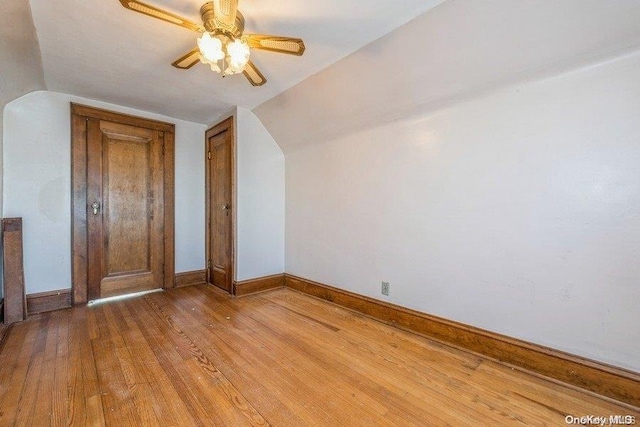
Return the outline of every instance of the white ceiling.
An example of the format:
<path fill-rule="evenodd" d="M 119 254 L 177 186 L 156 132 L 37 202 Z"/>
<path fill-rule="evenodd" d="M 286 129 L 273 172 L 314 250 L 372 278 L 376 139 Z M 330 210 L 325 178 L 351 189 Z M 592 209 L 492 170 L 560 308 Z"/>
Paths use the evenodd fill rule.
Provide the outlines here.
<path fill-rule="evenodd" d="M 166 115 L 171 117 L 208 124 L 235 105 L 252 109 L 351 53 L 445 1 L 435 0 L 240 0 L 239 9 L 247 19 L 245 33 L 263 33 L 304 38 L 307 49 L 303 57 L 275 54 L 263 51 L 252 51 L 252 59 L 269 81 L 265 86 L 254 88 L 240 75 L 222 78 L 200 63 L 188 71 L 176 69 L 169 64 L 195 46 L 197 34 L 183 28 L 125 9 L 118 0 L 29 0 L 39 41 L 46 84 L 49 90 L 63 92 Z M 147 0 L 146 2 L 200 23 L 199 10 L 204 0 Z"/>

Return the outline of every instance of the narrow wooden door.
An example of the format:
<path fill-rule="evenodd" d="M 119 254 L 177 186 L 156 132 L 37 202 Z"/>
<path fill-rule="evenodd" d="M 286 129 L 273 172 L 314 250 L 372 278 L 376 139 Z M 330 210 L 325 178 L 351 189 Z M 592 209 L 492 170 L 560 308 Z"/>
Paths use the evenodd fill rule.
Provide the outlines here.
<path fill-rule="evenodd" d="M 232 231 L 233 227 L 232 181 L 233 138 L 232 128 L 221 126 L 213 129 L 207 133 L 207 142 L 208 216 L 208 237 L 207 241 L 208 247 L 208 282 L 225 290 L 232 293 L 233 273 Z"/>
<path fill-rule="evenodd" d="M 89 299 L 101 298 L 160 288 L 164 285 L 163 269 L 164 259 L 163 236 L 164 221 L 163 178 L 163 133 L 155 130 L 92 118 L 88 120 L 87 145 L 87 169 L 88 283 Z"/>

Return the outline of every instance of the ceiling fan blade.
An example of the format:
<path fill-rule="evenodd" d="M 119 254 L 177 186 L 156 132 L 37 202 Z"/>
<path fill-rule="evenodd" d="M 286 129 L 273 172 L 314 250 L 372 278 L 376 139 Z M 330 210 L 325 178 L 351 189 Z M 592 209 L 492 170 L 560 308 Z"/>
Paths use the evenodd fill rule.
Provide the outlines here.
<path fill-rule="evenodd" d="M 267 80 L 264 76 L 258 69 L 252 61 L 248 61 L 248 62 L 245 66 L 243 73 L 245 76 L 253 86 L 261 86 L 265 84 Z"/>
<path fill-rule="evenodd" d="M 249 34 L 242 37 L 242 39 L 246 41 L 251 48 L 299 56 L 302 56 L 305 50 L 305 46 L 303 40 L 299 38 L 284 37 L 271 35 Z"/>
<path fill-rule="evenodd" d="M 205 30 L 202 25 L 200 25 L 194 22 L 158 8 L 136 0 L 120 0 L 120 3 L 126 8 L 152 17 L 178 25 L 197 32 L 204 32 Z"/>
<path fill-rule="evenodd" d="M 195 48 L 171 64 L 173 66 L 180 69 L 188 69 L 192 67 L 200 61 L 200 52 L 198 48 Z"/>
<path fill-rule="evenodd" d="M 214 14 L 215 18 L 218 22 L 218 24 L 224 28 L 232 29 L 235 25 L 237 13 L 238 0 L 213 0 L 214 10 Z"/>

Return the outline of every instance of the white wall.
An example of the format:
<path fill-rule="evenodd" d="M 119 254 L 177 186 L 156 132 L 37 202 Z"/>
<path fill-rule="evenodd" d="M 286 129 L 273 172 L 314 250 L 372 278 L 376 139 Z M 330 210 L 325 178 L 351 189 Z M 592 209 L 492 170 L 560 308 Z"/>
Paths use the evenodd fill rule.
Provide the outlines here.
<path fill-rule="evenodd" d="M 25 278 L 27 294 L 69 288 L 71 284 L 70 231 L 70 101 L 154 119 L 175 123 L 176 135 L 175 141 L 176 151 L 176 272 L 204 269 L 204 176 L 203 139 L 205 126 L 114 105 L 52 92 L 38 91 L 24 96 L 8 104 L 4 112 L 4 178 L 5 190 L 3 196 L 5 217 L 18 216 L 23 217 L 24 237 L 24 258 Z"/>
<path fill-rule="evenodd" d="M 391 281 L 391 302 L 640 371 L 640 311 L 633 302 L 639 301 L 640 206 L 639 83 L 640 9 L 637 1 L 557 0 L 450 0 L 252 110 L 285 152 L 286 164 L 286 271 L 380 299 L 380 281 Z"/>
<path fill-rule="evenodd" d="M 282 151 L 262 124 L 250 110 L 239 107 L 236 114 L 237 133 L 237 259 L 236 280 L 241 281 L 280 273 L 284 273 L 284 221 L 285 199 L 285 161 Z"/>
<path fill-rule="evenodd" d="M 405 118 L 318 144 L 299 147 L 286 154 L 286 272 L 380 299 L 380 281 L 391 282 L 390 302 L 631 369 L 640 371 L 640 214 L 640 52 L 626 57 L 549 79 L 502 89 L 492 94 L 432 113 L 416 109 Z"/>
<path fill-rule="evenodd" d="M 3 112 L 7 103 L 31 91 L 45 89 L 45 85 L 38 41 L 31 14 L 30 6 L 28 0 L 2 0 L 2 12 L 0 16 L 0 112 Z M 3 131 L 2 120 L 0 120 L 0 171 L 2 167 L 2 137 Z M 0 172 L 0 219 L 3 215 L 2 206 L 2 177 Z M 2 271 L 2 264 L 0 261 L 0 298 L 3 298 Z M 3 249 L 0 241 L 0 254 Z"/>
<path fill-rule="evenodd" d="M 175 190 L 176 226 L 175 231 L 176 253 L 176 272 L 184 272 L 204 269 L 206 265 L 205 256 L 205 169 L 204 146 L 206 126 L 174 119 L 166 119 L 176 124 L 175 181 Z"/>

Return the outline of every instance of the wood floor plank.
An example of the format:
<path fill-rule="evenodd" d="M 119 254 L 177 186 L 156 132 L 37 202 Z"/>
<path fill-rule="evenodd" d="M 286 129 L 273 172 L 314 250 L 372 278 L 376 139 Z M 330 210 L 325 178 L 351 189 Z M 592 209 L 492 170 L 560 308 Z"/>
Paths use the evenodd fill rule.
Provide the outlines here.
<path fill-rule="evenodd" d="M 30 328 L 22 327 L 15 329 L 7 329 L 7 333 L 0 349 L 0 367 L 4 367 L 0 371 L 0 407 L 6 407 L 10 405 L 8 402 L 16 395 L 14 385 L 11 378 L 24 378 L 24 373 L 19 370 L 19 362 L 23 353 L 22 348 L 32 345 L 35 335 L 35 328 Z M 0 421 L 5 421 L 8 414 L 5 412 L 0 412 Z M 30 335 L 26 335 L 29 331 Z"/>
<path fill-rule="evenodd" d="M 44 330 L 46 334 L 45 344 L 42 351 L 42 370 L 41 375 L 35 390 L 35 399 L 33 404 L 32 413 L 26 425 L 41 426 L 48 426 L 52 424 L 52 420 L 54 416 L 54 403 L 57 397 L 54 392 L 55 386 L 55 373 L 57 362 L 57 354 L 61 338 L 64 339 L 64 313 L 58 312 L 53 313 L 47 313 L 43 316 L 48 317 L 47 326 Z M 51 397 L 46 399 L 41 399 L 41 396 Z"/>
<path fill-rule="evenodd" d="M 290 374 L 290 370 L 306 372 L 307 384 L 312 384 L 312 390 L 330 390 L 330 393 L 319 396 L 327 407 L 335 404 L 343 409 L 335 412 L 341 417 L 331 421 L 331 424 L 343 424 L 356 419 L 373 422 L 370 418 L 371 414 L 363 413 L 359 408 L 364 406 L 375 411 L 377 417 L 384 416 L 384 422 L 391 421 L 395 418 L 395 422 L 405 425 L 414 424 L 418 425 L 428 421 L 434 422 L 438 420 L 433 414 L 423 413 L 421 419 L 411 421 L 406 417 L 397 419 L 396 414 L 389 412 L 388 407 L 397 407 L 392 397 L 386 396 L 384 401 L 374 402 L 371 397 L 379 394 L 374 391 L 370 391 L 370 396 L 362 392 L 363 385 L 368 379 L 364 376 L 356 380 L 360 383 L 358 388 L 350 387 L 343 380 L 340 375 L 336 375 L 331 369 L 325 371 L 321 366 L 333 366 L 329 363 L 330 355 L 320 360 L 316 360 L 306 364 L 296 361 L 291 357 L 286 358 L 286 365 L 283 369 L 286 374 Z M 255 307 L 252 307 L 250 318 L 255 324 L 248 324 L 246 329 L 255 334 L 251 340 L 258 343 L 262 337 L 267 335 L 260 331 L 261 324 L 255 320 Z M 282 337 L 278 340 L 290 346 L 296 337 Z M 284 324 L 273 329 L 280 331 L 288 327 Z M 308 362 L 310 358 L 304 355 L 299 359 Z M 274 348 L 278 346 L 262 342 L 262 346 L 268 345 Z M 345 372 L 350 371 L 349 367 L 345 366 Z M 196 313 L 201 307 L 194 308 Z M 345 411 L 344 407 L 353 408 Z M 234 313 L 226 313 L 233 317 Z M 189 300 L 184 302 L 189 305 Z M 382 423 L 378 419 L 377 424 Z M 238 318 L 233 321 L 239 322 Z M 220 339 L 224 342 L 228 340 Z M 243 349 L 238 349 L 240 353 Z M 423 406 L 423 402 L 418 402 Z"/>
<path fill-rule="evenodd" d="M 69 363 L 70 357 L 69 353 L 70 333 L 70 310 L 61 310 L 55 313 L 59 320 L 58 334 L 55 341 L 55 357 L 53 361 L 53 374 L 54 374 L 52 395 L 51 418 L 51 425 L 55 427 L 60 427 L 69 425 L 69 407 L 70 403 L 68 382 L 69 378 Z"/>
<path fill-rule="evenodd" d="M 16 403 L 15 420 L 12 425 L 19 426 L 30 426 L 36 414 L 36 408 L 39 404 L 38 399 L 39 397 L 38 390 L 43 373 L 43 369 L 48 329 L 49 314 L 48 313 L 41 316 L 39 327 L 34 343 L 31 355 L 28 359 L 29 363 L 25 378 L 24 384 L 20 392 L 19 399 Z"/>
<path fill-rule="evenodd" d="M 267 363 L 271 356 L 261 357 L 265 352 L 265 348 L 258 348 L 254 351 L 246 337 L 236 335 L 232 341 L 229 336 L 217 333 L 216 322 L 211 319 L 208 323 L 197 320 L 186 320 L 189 330 L 194 332 L 194 340 L 213 357 L 217 365 L 232 382 L 240 387 L 248 397 L 270 394 L 275 398 L 260 401 L 259 412 L 276 425 L 309 425 L 319 418 L 313 418 L 310 411 L 299 417 L 296 408 L 295 399 L 280 399 L 289 392 L 295 396 L 305 394 L 305 383 L 293 384 L 290 377 L 281 373 L 275 363 Z M 174 313 L 180 314 L 180 307 L 173 306 Z M 190 314 L 192 308 L 185 308 L 183 313 Z M 186 322 L 183 317 L 181 321 Z"/>
<path fill-rule="evenodd" d="M 106 305 L 101 305 L 92 311 L 95 316 L 100 333 L 98 338 L 92 340 L 92 344 L 101 392 L 101 397 L 106 425 L 142 425 L 142 421 L 136 409 L 131 395 L 131 391 L 127 385 L 119 361 L 116 344 L 117 338 L 117 331 L 115 337 L 111 336 L 107 313 L 109 309 Z"/>
<path fill-rule="evenodd" d="M 70 400 L 73 405 L 70 409 L 69 421 L 74 425 L 104 425 L 105 421 L 101 387 L 99 381 L 92 340 L 98 338 L 97 327 L 91 327 L 96 324 L 92 309 L 85 306 L 73 309 L 71 323 L 72 329 L 70 345 L 70 382 L 72 386 L 70 390 Z M 73 390 L 77 386 L 79 390 Z"/>
<path fill-rule="evenodd" d="M 90 342 L 85 327 L 79 327 L 81 323 L 77 320 L 81 318 L 86 320 L 86 308 L 79 308 L 74 310 L 70 310 L 68 352 L 68 358 L 66 362 L 67 368 L 67 379 L 63 384 L 67 389 L 67 398 L 68 406 L 66 419 L 69 425 L 85 425 L 87 422 L 87 408 L 86 397 L 88 388 L 85 387 L 83 368 L 83 360 L 91 359 L 83 349 Z"/>
<path fill-rule="evenodd" d="M 152 311 L 145 317 L 159 319 L 166 327 L 161 329 L 162 333 L 153 346 L 159 357 L 170 357 L 163 362 L 163 366 L 171 365 L 172 381 L 181 391 L 181 395 L 188 400 L 190 409 L 198 420 L 204 420 L 206 425 L 265 425 L 264 420 L 257 414 L 252 414 L 255 420 L 243 413 L 244 407 L 250 408 L 244 397 L 237 392 L 230 398 L 228 394 L 228 382 L 220 376 L 217 370 L 181 330 L 171 323 L 171 320 L 153 311 L 153 307 L 149 306 Z"/>
<path fill-rule="evenodd" d="M 212 319 L 213 323 L 209 323 L 211 338 L 207 343 L 205 331 L 198 328 L 199 321 L 192 322 L 188 328 L 203 332 L 196 335 L 200 345 L 216 355 L 217 345 L 230 345 L 227 360 L 233 363 L 246 358 L 245 362 L 233 369 L 225 371 L 225 375 L 240 383 L 245 393 L 264 384 L 270 385 L 258 392 L 257 396 L 271 393 L 289 397 L 289 399 L 278 399 L 284 405 L 278 413 L 269 412 L 269 407 L 259 406 L 260 413 L 271 413 L 270 421 L 279 425 L 307 425 L 311 424 L 330 425 L 339 425 L 336 412 L 323 410 L 321 405 L 309 404 L 308 396 L 314 395 L 313 385 L 290 373 L 288 363 L 291 357 L 281 357 L 277 347 L 261 338 L 267 336 L 259 331 L 260 325 L 250 324 L 246 327 L 240 328 L 242 319 L 235 308 L 217 304 L 207 304 L 201 293 L 185 289 L 184 294 L 191 294 L 193 298 L 184 298 L 176 308 L 181 308 L 183 315 L 179 320 L 188 322 L 188 315 L 193 319 L 202 317 Z M 256 378 L 250 378 L 246 373 L 235 377 L 233 372 L 246 372 L 250 370 L 256 373 Z M 209 295 L 213 298 L 219 297 L 217 290 Z M 251 322 L 251 317 L 244 316 L 245 320 Z M 155 294 L 153 298 L 163 298 Z M 212 289 L 205 287 L 205 292 Z"/>
<path fill-rule="evenodd" d="M 5 338 L 8 334 L 10 330 L 11 325 L 7 325 L 4 323 L 0 323 L 0 352 L 2 351 L 3 345 L 6 343 Z M 2 306 L 0 304 L 0 310 L 2 310 Z"/>
<path fill-rule="evenodd" d="M 201 369 L 213 382 L 227 398 L 226 400 L 216 399 L 216 403 L 220 406 L 221 402 L 227 404 L 227 410 L 226 412 L 228 416 L 241 415 L 248 421 L 248 425 L 257 426 L 265 426 L 269 424 L 266 421 L 245 398 L 212 363 L 211 361 L 184 331 L 175 323 L 173 319 L 164 312 L 160 306 L 155 303 L 148 296 L 144 299 L 150 304 L 157 315 L 180 339 L 193 357 L 189 359 L 192 363 L 197 362 Z M 238 425 L 239 419 L 231 420 Z"/>
<path fill-rule="evenodd" d="M 370 332 L 365 328 L 355 326 L 351 318 L 351 323 L 335 322 L 341 334 L 342 346 L 355 347 L 344 354 L 345 359 L 354 351 L 359 351 L 361 362 L 358 368 L 369 376 L 381 374 L 378 382 L 383 382 L 386 377 L 400 376 L 406 390 L 412 389 L 419 402 L 431 396 L 440 395 L 436 412 L 448 409 L 459 414 L 467 412 L 471 424 L 479 421 L 473 417 L 482 417 L 486 420 L 492 419 L 496 422 L 525 422 L 522 412 L 514 414 L 502 402 L 506 399 L 501 399 L 499 395 L 492 395 L 492 399 L 486 399 L 487 395 L 491 395 L 491 389 L 468 388 L 468 380 L 483 360 L 466 352 L 452 358 L 452 349 L 434 346 L 428 341 L 404 341 L 402 336 L 395 336 L 396 329 L 385 324 L 379 331 L 383 333 L 386 328 L 392 345 L 385 339 L 370 341 L 360 340 L 361 336 L 365 336 Z M 304 319 L 313 317 L 314 309 L 313 301 L 296 300 L 296 305 L 304 307 Z M 283 299 L 275 292 L 264 297 L 280 305 L 287 304 L 287 298 Z M 350 316 L 359 316 L 354 313 L 339 309 L 346 312 L 340 314 Z M 290 310 L 294 313 L 298 314 L 297 310 Z M 401 404 L 393 408 L 402 408 Z M 427 395 L 420 391 L 427 390 Z"/>
<path fill-rule="evenodd" d="M 332 384 L 340 386 L 344 379 L 348 380 L 342 388 L 337 390 L 347 395 L 356 394 L 361 399 L 365 397 L 374 402 L 361 402 L 366 405 L 380 408 L 384 411 L 386 419 L 395 419 L 403 424 L 419 424 L 425 421 L 437 422 L 437 411 L 427 412 L 423 409 L 428 406 L 423 400 L 414 398 L 414 410 L 405 410 L 404 404 L 408 402 L 409 393 L 408 388 L 409 383 L 404 382 L 403 387 L 399 388 L 394 384 L 381 381 L 378 374 L 386 369 L 384 365 L 388 362 L 384 360 L 372 360 L 369 364 L 359 363 L 355 365 L 350 362 L 350 354 L 345 353 L 345 346 L 351 347 L 349 351 L 357 352 L 363 350 L 362 343 L 343 341 L 335 334 L 339 329 L 321 327 L 312 334 L 298 334 L 297 328 L 308 329 L 314 324 L 304 325 L 307 319 L 320 325 L 324 323 L 307 314 L 303 316 L 285 317 L 281 323 L 277 324 L 275 329 L 282 333 L 287 332 L 280 340 L 291 343 L 308 358 L 315 359 L 316 363 L 326 368 L 326 372 L 321 372 L 322 376 L 330 378 Z M 269 310 L 273 310 L 276 306 L 270 305 L 263 305 L 265 316 L 259 319 L 263 321 L 271 314 Z M 410 419 L 416 408 L 422 412 L 420 420 Z M 259 307 L 252 307 L 251 314 L 255 318 L 263 310 Z M 349 388 L 348 384 L 358 384 L 358 389 Z M 379 389 L 384 389 L 384 398 L 380 398 Z M 401 394 L 403 399 L 398 399 Z M 368 353 L 369 349 L 363 349 Z"/>
<path fill-rule="evenodd" d="M 415 361 L 436 361 L 438 370 L 446 367 L 446 376 L 454 375 L 461 380 L 463 387 L 455 391 L 460 403 L 471 401 L 474 407 L 483 406 L 489 411 L 515 421 L 520 420 L 531 424 L 540 417 L 541 406 L 528 405 L 524 407 L 512 406 L 513 401 L 508 400 L 509 393 L 495 391 L 504 388 L 518 389 L 518 384 L 499 382 L 493 378 L 489 388 L 484 381 L 470 381 L 469 375 L 476 375 L 476 370 L 480 365 L 476 362 L 485 360 L 482 366 L 499 366 L 504 372 L 504 365 L 495 363 L 473 354 L 442 345 L 414 334 L 398 333 L 398 329 L 379 322 L 371 322 L 365 317 L 353 312 L 337 307 L 333 310 L 334 327 L 346 327 L 342 332 L 349 333 L 355 332 L 357 336 L 371 333 L 365 326 L 373 326 L 377 331 L 382 332 L 394 343 L 392 347 L 385 347 L 386 339 L 371 341 L 372 354 L 380 355 L 385 354 L 387 359 L 394 356 L 397 348 L 402 348 L 401 355 L 413 355 L 413 362 L 409 359 L 396 364 L 400 370 L 411 368 Z M 587 407 L 594 407 L 595 402 L 591 403 L 585 393 L 563 385 L 558 385 L 528 374 L 521 375 L 529 381 L 543 385 L 537 391 L 554 391 L 556 406 L 578 393 L 580 402 L 584 402 L 584 413 L 588 412 Z M 294 307 L 303 308 L 305 313 L 313 312 L 314 307 L 325 307 L 326 302 L 304 295 L 302 300 L 295 296 Z M 290 293 L 284 293 L 275 291 L 263 296 L 279 304 L 286 304 L 291 297 Z M 471 370 L 464 369 L 459 372 L 463 375 L 455 375 L 455 366 L 448 362 L 457 361 L 462 362 L 462 367 L 468 364 Z M 562 423 L 569 411 L 557 411 L 553 415 L 555 422 Z M 522 372 L 510 371 L 508 377 L 518 376 Z M 429 377 L 437 376 L 437 371 L 429 371 Z M 603 403 L 604 399 L 596 398 L 596 402 Z M 429 344 L 428 353 L 425 348 L 425 343 Z M 409 345 L 407 343 L 419 344 L 419 346 Z M 469 359 L 468 363 L 464 362 L 465 357 Z M 545 417 L 551 416 L 545 413 Z M 575 405 L 575 401 L 570 407 Z"/>
<path fill-rule="evenodd" d="M 38 315 L 13 326 L 0 347 L 0 426 L 204 426 L 351 426 L 361 425 L 390 426 L 565 425 L 565 415 L 630 415 L 640 419 L 639 409 L 620 404 L 517 370 L 491 360 L 401 330 L 287 288 L 236 299 L 211 286 L 199 285 L 118 301 Z"/>
<path fill-rule="evenodd" d="M 121 309 L 121 304 L 116 304 L 109 306 L 105 306 L 105 315 L 107 319 L 112 340 L 124 381 L 129 391 L 133 405 L 143 425 L 159 425 L 161 420 L 156 415 L 154 408 L 154 401 L 149 389 L 149 384 L 146 376 L 143 371 L 139 369 L 137 355 L 131 354 L 135 347 L 125 340 L 124 336 L 129 335 L 131 331 L 127 323 L 123 321 Z"/>
<path fill-rule="evenodd" d="M 203 408 L 197 397 L 193 392 L 189 385 L 182 377 L 176 366 L 181 363 L 181 357 L 175 350 L 174 346 L 163 339 L 162 335 L 149 329 L 142 319 L 140 319 L 140 328 L 145 334 L 155 357 L 161 366 L 172 388 L 175 389 L 180 398 L 180 402 L 187 412 L 189 419 L 193 421 L 193 426 L 204 426 L 209 417 L 205 408 Z"/>
<path fill-rule="evenodd" d="M 300 330 L 305 329 L 305 319 L 289 315 L 276 323 L 277 329 L 285 334 L 281 338 L 293 343 L 310 358 L 322 361 L 328 368 L 324 374 L 330 378 L 332 383 L 339 383 L 339 377 L 348 384 L 358 383 L 360 391 L 365 391 L 373 400 L 380 396 L 382 389 L 384 397 L 376 402 L 379 406 L 387 408 L 386 418 L 395 417 L 397 422 L 407 425 L 419 425 L 425 421 L 432 423 L 440 421 L 446 416 L 455 420 L 458 425 L 476 425 L 491 418 L 492 414 L 482 413 L 475 408 L 470 408 L 458 399 L 457 388 L 463 384 L 452 377 L 446 377 L 448 383 L 444 386 L 428 388 L 429 383 L 416 381 L 416 374 L 398 369 L 401 363 L 389 359 L 389 355 L 382 354 L 382 358 L 371 351 L 372 343 L 356 338 L 331 337 L 332 332 L 320 327 L 314 334 L 299 334 Z M 261 321 L 265 321 L 270 314 L 270 306 L 263 309 L 256 307 L 253 311 L 253 317 L 263 313 Z M 350 355 L 356 355 L 360 363 L 352 364 Z M 395 376 L 399 378 L 399 382 L 389 380 Z M 348 387 L 342 391 L 348 392 Z"/>
<path fill-rule="evenodd" d="M 165 425 L 196 425 L 195 421 L 184 406 L 175 404 L 180 401 L 180 396 L 174 388 L 159 361 L 155 356 L 149 342 L 135 320 L 134 312 L 135 308 L 133 304 L 125 302 L 121 307 L 121 320 L 129 325 L 127 337 L 128 345 L 137 362 L 134 366 L 141 376 L 145 378 L 148 385 L 146 389 L 157 417 Z"/>

